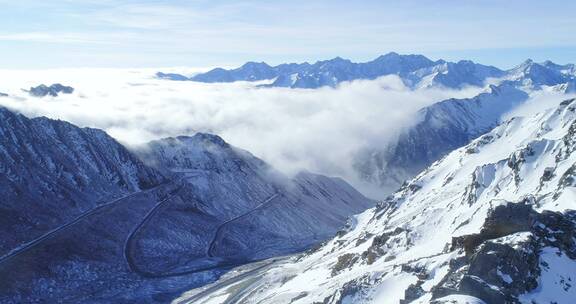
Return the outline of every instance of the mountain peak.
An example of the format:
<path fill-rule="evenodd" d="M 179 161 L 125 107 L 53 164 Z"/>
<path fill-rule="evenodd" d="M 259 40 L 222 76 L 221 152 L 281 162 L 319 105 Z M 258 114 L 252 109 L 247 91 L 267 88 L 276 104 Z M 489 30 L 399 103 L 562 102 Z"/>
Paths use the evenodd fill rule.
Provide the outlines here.
<path fill-rule="evenodd" d="M 264 62 L 260 62 L 248 61 L 250 62 L 246 62 L 243 66 L 242 64 L 241 68 L 261 68 L 259 67 L 271 68 L 271 66 Z"/>
<path fill-rule="evenodd" d="M 352 63 L 351 60 L 342 58 L 343 57 L 338 56 L 331 59 L 324 61 L 319 61 L 319 63 Z"/>
<path fill-rule="evenodd" d="M 180 139 L 189 140 L 199 142 L 209 143 L 214 144 L 221 147 L 228 147 L 229 145 L 228 143 L 223 140 L 220 136 L 214 134 L 208 133 L 199 132 L 190 137 L 186 136 L 179 136 L 176 138 Z"/>

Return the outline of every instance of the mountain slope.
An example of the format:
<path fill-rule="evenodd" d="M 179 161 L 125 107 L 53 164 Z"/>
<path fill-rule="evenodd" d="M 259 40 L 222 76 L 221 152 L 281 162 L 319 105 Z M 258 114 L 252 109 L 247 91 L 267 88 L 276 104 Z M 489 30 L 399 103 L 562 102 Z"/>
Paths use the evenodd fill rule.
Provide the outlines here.
<path fill-rule="evenodd" d="M 449 99 L 429 106 L 419 111 L 417 123 L 401 133 L 396 141 L 381 149 L 372 149 L 363 151 L 356 156 L 355 167 L 361 178 L 389 190 L 396 190 L 404 181 L 413 177 L 434 162 L 453 150 L 466 144 L 476 137 L 489 131 L 499 123 L 502 115 L 510 111 L 527 99 L 528 95 L 524 91 L 517 89 L 506 82 L 498 86 L 490 86 L 489 91 L 472 98 L 462 99 Z"/>
<path fill-rule="evenodd" d="M 576 278 L 573 272 L 576 266 L 576 212 L 574 208 L 576 151 L 576 100 L 565 100 L 556 108 L 529 116 L 510 119 L 468 145 L 453 152 L 434 164 L 380 205 L 358 216 L 355 224 L 319 249 L 291 259 L 270 264 L 262 271 L 256 269 L 246 277 L 235 280 L 233 276 L 207 287 L 208 293 L 197 290 L 188 292 L 175 303 L 206 303 L 213 299 L 265 303 L 546 303 L 571 303 L 576 295 L 576 289 L 571 284 Z"/>
<path fill-rule="evenodd" d="M 203 205 L 195 207 L 202 210 L 203 221 L 213 221 L 207 226 L 194 228 L 176 227 L 165 228 L 172 233 L 179 230 L 197 229 L 198 245 L 186 240 L 187 245 L 196 248 L 188 248 L 188 255 L 195 251 L 201 264 L 218 262 L 223 259 L 227 261 L 235 260 L 258 259 L 300 250 L 331 236 L 345 223 L 348 216 L 362 211 L 371 206 L 372 202 L 341 180 L 329 178 L 309 173 L 302 173 L 291 180 L 279 173 L 262 161 L 249 153 L 231 146 L 217 136 L 199 133 L 191 137 L 170 138 L 150 143 L 141 155 L 146 162 L 155 167 L 168 169 L 173 176 L 183 179 L 196 198 Z M 167 214 L 181 212 L 176 208 L 166 208 L 162 213 Z M 164 238 L 171 241 L 165 246 L 174 247 L 174 238 Z M 155 245 L 161 246 L 162 241 L 156 241 Z"/>
<path fill-rule="evenodd" d="M 100 130 L 79 128 L 68 123 L 41 118 L 30 119 L 1 108 L 0 113 L 0 160 L 0 192 L 3 197 L 0 207 L 2 222 L 2 251 L 0 258 L 0 303 L 29 302 L 72 302 L 97 303 L 118 301 L 124 303 L 165 302 L 181 291 L 210 282 L 230 267 L 251 261 L 302 250 L 330 237 L 346 223 L 348 216 L 373 206 L 373 202 L 363 196 L 342 180 L 304 173 L 292 179 L 283 176 L 249 153 L 230 146 L 217 136 L 206 134 L 162 140 L 151 143 L 136 156 Z"/>
<path fill-rule="evenodd" d="M 4 108 L 0 108 L 0 190 L 3 197 L 0 216 L 0 254 L 6 253 L 9 249 L 34 238 L 70 220 L 84 212 L 115 198 L 134 192 L 154 187 L 164 182 L 165 178 L 156 171 L 146 166 L 137 158 L 103 131 L 86 128 L 82 129 L 65 122 L 41 118 L 29 119 L 21 115 L 13 113 Z"/>

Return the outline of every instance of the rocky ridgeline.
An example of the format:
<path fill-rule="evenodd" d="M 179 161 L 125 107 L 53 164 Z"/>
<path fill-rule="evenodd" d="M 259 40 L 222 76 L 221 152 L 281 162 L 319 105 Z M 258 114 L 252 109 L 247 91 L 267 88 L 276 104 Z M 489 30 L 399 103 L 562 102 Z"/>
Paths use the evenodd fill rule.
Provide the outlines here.
<path fill-rule="evenodd" d="M 487 303 L 499 304 L 510 303 L 520 303 L 518 297 L 522 294 L 529 292 L 538 287 L 538 281 L 545 263 L 540 263 L 540 254 L 545 247 L 555 248 L 558 255 L 565 255 L 574 260 L 576 259 L 576 245 L 574 237 L 576 233 L 576 211 L 570 211 L 563 213 L 548 211 L 536 212 L 529 203 L 535 201 L 531 198 L 519 203 L 509 203 L 505 205 L 501 205 L 492 210 L 487 217 L 480 233 L 453 238 L 452 250 L 463 251 L 465 255 L 450 262 L 450 271 L 439 284 L 433 288 L 433 300 L 454 294 L 469 295 L 483 300 Z M 405 303 L 415 299 L 414 295 L 418 295 L 420 281 L 406 290 Z M 566 288 L 571 288 L 569 282 Z"/>
<path fill-rule="evenodd" d="M 70 86 L 65 86 L 61 84 L 57 83 L 49 86 L 42 84 L 35 87 L 31 87 L 28 91 L 31 96 L 38 97 L 44 97 L 49 96 L 56 97 L 60 94 L 71 94 L 74 92 L 74 88 Z"/>

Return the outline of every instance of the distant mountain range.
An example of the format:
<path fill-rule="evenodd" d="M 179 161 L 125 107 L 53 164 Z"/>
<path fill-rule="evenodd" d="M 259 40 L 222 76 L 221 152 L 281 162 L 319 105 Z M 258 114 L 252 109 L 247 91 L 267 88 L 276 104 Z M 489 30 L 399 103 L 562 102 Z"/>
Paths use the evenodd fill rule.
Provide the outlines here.
<path fill-rule="evenodd" d="M 130 151 L 101 130 L 77 127 L 67 122 L 42 118 L 29 118 L 0 107 L 0 252 L 0 303 L 67 302 L 97 303 L 110 302 L 165 302 L 183 289 L 204 284 L 212 280 L 229 267 L 252 261 L 302 250 L 332 236 L 347 223 L 348 217 L 374 205 L 372 201 L 363 196 L 343 180 L 304 172 L 290 179 L 249 153 L 229 145 L 218 136 L 200 133 L 190 137 L 169 138 L 152 142 L 135 151 Z"/>
<path fill-rule="evenodd" d="M 225 83 L 239 81 L 255 81 L 270 80 L 271 83 L 263 86 L 270 87 L 305 88 L 312 89 L 326 86 L 334 87 L 342 82 L 363 79 L 375 79 L 382 76 L 391 75 L 398 75 L 407 86 L 413 89 L 436 86 L 455 89 L 470 86 L 483 86 L 488 79 L 515 81 L 519 84 L 532 87 L 566 85 L 558 90 L 572 91 L 575 89 L 576 69 L 573 64 L 565 65 L 560 65 L 547 61 L 543 63 L 538 63 L 528 60 L 515 68 L 504 71 L 492 66 L 483 65 L 466 60 L 455 62 L 449 62 L 442 60 L 433 61 L 421 55 L 402 55 L 392 52 L 365 63 L 357 63 L 338 57 L 330 60 L 320 61 L 313 64 L 305 63 L 294 63 L 271 66 L 263 62 L 249 62 L 238 68 L 229 70 L 217 68 L 207 72 L 189 77 L 178 74 L 157 72 L 156 77 L 169 80 L 202 82 L 209 83 Z"/>

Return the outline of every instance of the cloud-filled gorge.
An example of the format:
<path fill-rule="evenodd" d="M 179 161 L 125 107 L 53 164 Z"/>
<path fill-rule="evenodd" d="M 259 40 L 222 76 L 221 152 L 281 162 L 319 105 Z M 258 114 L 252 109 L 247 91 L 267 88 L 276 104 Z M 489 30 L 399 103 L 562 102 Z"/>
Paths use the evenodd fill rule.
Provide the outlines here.
<path fill-rule="evenodd" d="M 68 69 L 35 71 L 0 71 L 3 81 L 0 85 L 0 92 L 9 93 L 11 97 L 0 98 L 0 104 L 19 111 L 29 116 L 44 116 L 69 121 L 78 125 L 104 129 L 120 141 L 134 147 L 148 141 L 169 136 L 188 135 L 201 131 L 218 134 L 231 144 L 247 150 L 269 162 L 282 171 L 291 174 L 303 169 L 325 174 L 343 177 L 357 185 L 351 166 L 354 154 L 362 148 L 382 146 L 409 123 L 414 123 L 414 115 L 418 109 L 444 99 L 454 97 L 469 97 L 478 93 L 480 89 L 469 89 L 460 91 L 429 89 L 413 91 L 406 89 L 397 77 L 386 77 L 373 81 L 358 81 L 343 84 L 336 89 L 298 90 L 279 88 L 259 88 L 250 83 L 208 84 L 159 80 L 152 77 L 155 71 L 144 69 L 131 70 L 107 69 Z M 75 94 L 44 98 L 29 97 L 23 90 L 43 83 L 48 85 L 57 82 L 76 88 Z"/>

